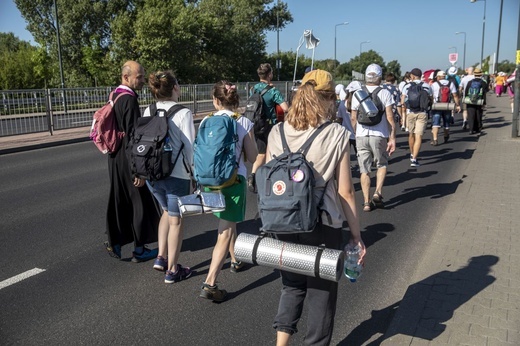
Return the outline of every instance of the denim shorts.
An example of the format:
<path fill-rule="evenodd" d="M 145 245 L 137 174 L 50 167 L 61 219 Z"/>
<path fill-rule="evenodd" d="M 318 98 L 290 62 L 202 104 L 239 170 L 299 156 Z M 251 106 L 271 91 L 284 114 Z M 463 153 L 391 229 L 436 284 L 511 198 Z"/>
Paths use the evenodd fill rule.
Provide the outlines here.
<path fill-rule="evenodd" d="M 441 127 L 441 119 L 444 128 L 448 130 L 450 122 L 451 115 L 451 111 L 443 111 L 435 110 L 431 113 L 433 113 L 432 118 L 432 127 Z"/>
<path fill-rule="evenodd" d="M 178 204 L 178 198 L 190 194 L 190 180 L 176 178 L 171 176 L 161 180 L 152 182 L 147 181 L 146 184 L 164 211 L 167 211 L 169 216 L 176 217 L 180 217 L 180 212 Z"/>

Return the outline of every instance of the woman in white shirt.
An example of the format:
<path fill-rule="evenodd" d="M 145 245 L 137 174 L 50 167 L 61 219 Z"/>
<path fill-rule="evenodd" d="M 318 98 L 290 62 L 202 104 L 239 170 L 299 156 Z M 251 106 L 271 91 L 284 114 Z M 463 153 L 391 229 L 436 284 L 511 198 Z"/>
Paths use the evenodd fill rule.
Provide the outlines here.
<path fill-rule="evenodd" d="M 189 267 L 184 267 L 178 263 L 183 237 L 182 221 L 178 205 L 178 197 L 190 194 L 191 170 L 193 159 L 193 144 L 195 136 L 195 130 L 191 111 L 187 108 L 183 108 L 168 119 L 168 132 L 169 142 L 172 146 L 172 161 L 175 165 L 170 177 L 153 182 L 147 181 L 147 185 L 162 208 L 163 212 L 159 225 L 158 234 L 158 256 L 155 261 L 153 268 L 165 272 L 165 283 L 174 283 L 190 277 L 193 273 Z M 177 104 L 181 90 L 176 78 L 171 71 L 159 71 L 149 76 L 149 87 L 156 101 L 156 109 L 167 111 Z M 150 106 L 143 113 L 144 117 L 157 115 L 150 113 Z"/>

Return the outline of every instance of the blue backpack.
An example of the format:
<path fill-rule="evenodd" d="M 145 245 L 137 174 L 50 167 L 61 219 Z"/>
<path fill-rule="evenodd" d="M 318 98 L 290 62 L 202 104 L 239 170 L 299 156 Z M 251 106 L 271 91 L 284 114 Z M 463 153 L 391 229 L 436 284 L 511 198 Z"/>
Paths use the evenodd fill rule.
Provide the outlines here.
<path fill-rule="evenodd" d="M 202 121 L 199 127 L 194 143 L 194 179 L 202 186 L 216 189 L 220 189 L 235 184 L 237 180 L 237 176 L 238 164 L 236 156 L 236 149 L 238 141 L 237 126 L 238 113 L 231 116 L 224 114 L 219 115 L 211 115 Z"/>
<path fill-rule="evenodd" d="M 312 164 L 307 161 L 305 156 L 313 141 L 324 128 L 328 126 L 331 122 L 326 122 L 316 129 L 313 133 L 298 150 L 291 152 L 287 143 L 283 129 L 284 122 L 279 125 L 281 139 L 284 152 L 258 168 L 256 175 L 256 179 L 258 194 L 258 208 L 262 224 L 261 231 L 278 234 L 312 232 L 319 223 L 325 188 L 320 198 L 316 198 L 314 191 L 315 187 L 315 179 Z"/>

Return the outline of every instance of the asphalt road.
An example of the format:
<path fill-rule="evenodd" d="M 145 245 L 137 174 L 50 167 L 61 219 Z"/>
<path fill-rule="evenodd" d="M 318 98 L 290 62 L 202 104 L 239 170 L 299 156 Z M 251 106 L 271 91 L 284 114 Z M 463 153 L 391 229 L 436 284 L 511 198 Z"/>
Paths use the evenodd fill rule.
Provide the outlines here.
<path fill-rule="evenodd" d="M 198 297 L 200 286 L 207 272 L 216 235 L 217 219 L 209 215 L 185 218 L 185 233 L 180 262 L 196 270 L 196 274 L 186 281 L 170 285 L 163 283 L 164 275 L 152 269 L 152 262 L 136 264 L 129 261 L 131 246 L 123 247 L 123 261 L 110 258 L 103 249 L 106 201 L 108 197 L 108 174 L 106 160 L 90 142 L 62 146 L 0 156 L 0 242 L 3 246 L 0 270 L 0 339 L 4 345 L 102 345 L 111 344 L 134 345 L 143 343 L 161 345 L 275 345 L 275 333 L 271 326 L 277 307 L 280 287 L 279 272 L 268 268 L 248 266 L 246 271 L 235 274 L 229 272 L 229 260 L 225 265 L 218 284 L 229 292 L 229 299 L 225 303 L 217 304 Z M 429 244 L 431 231 L 443 214 L 445 202 L 464 180 L 461 172 L 468 165 L 477 139 L 461 133 L 458 125 L 450 143 L 434 147 L 429 146 L 430 133 L 426 134 L 421 155 L 421 167 L 410 169 L 405 133 L 398 133 L 398 150 L 393 155 L 383 193 L 387 205 L 386 209 L 361 214 L 363 238 L 368 248 L 365 271 L 355 285 L 342 278 L 332 345 L 362 345 L 379 343 L 408 285 L 416 263 Z M 238 225 L 239 232 L 257 233 L 255 196 L 250 194 L 245 222 Z M 294 338 L 294 345 L 302 344 L 307 314 L 312 312 L 305 310 L 299 326 L 301 331 Z M 354 172 L 358 203 L 362 202 L 358 174 Z M 26 277 L 17 283 L 14 278 L 23 273 Z"/>

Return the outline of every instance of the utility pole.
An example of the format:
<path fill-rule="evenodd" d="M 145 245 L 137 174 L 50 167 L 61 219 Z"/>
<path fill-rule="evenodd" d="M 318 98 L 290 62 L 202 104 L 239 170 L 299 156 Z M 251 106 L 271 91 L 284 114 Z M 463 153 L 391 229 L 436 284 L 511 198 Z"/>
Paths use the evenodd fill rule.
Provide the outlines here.
<path fill-rule="evenodd" d="M 520 105 L 520 12 L 519 14 L 518 29 L 517 40 L 516 63 L 516 70 L 514 96 L 514 104 L 512 118 L 512 137 L 515 138 L 519 136 L 518 130 L 519 126 L 518 121 L 519 121 Z"/>

